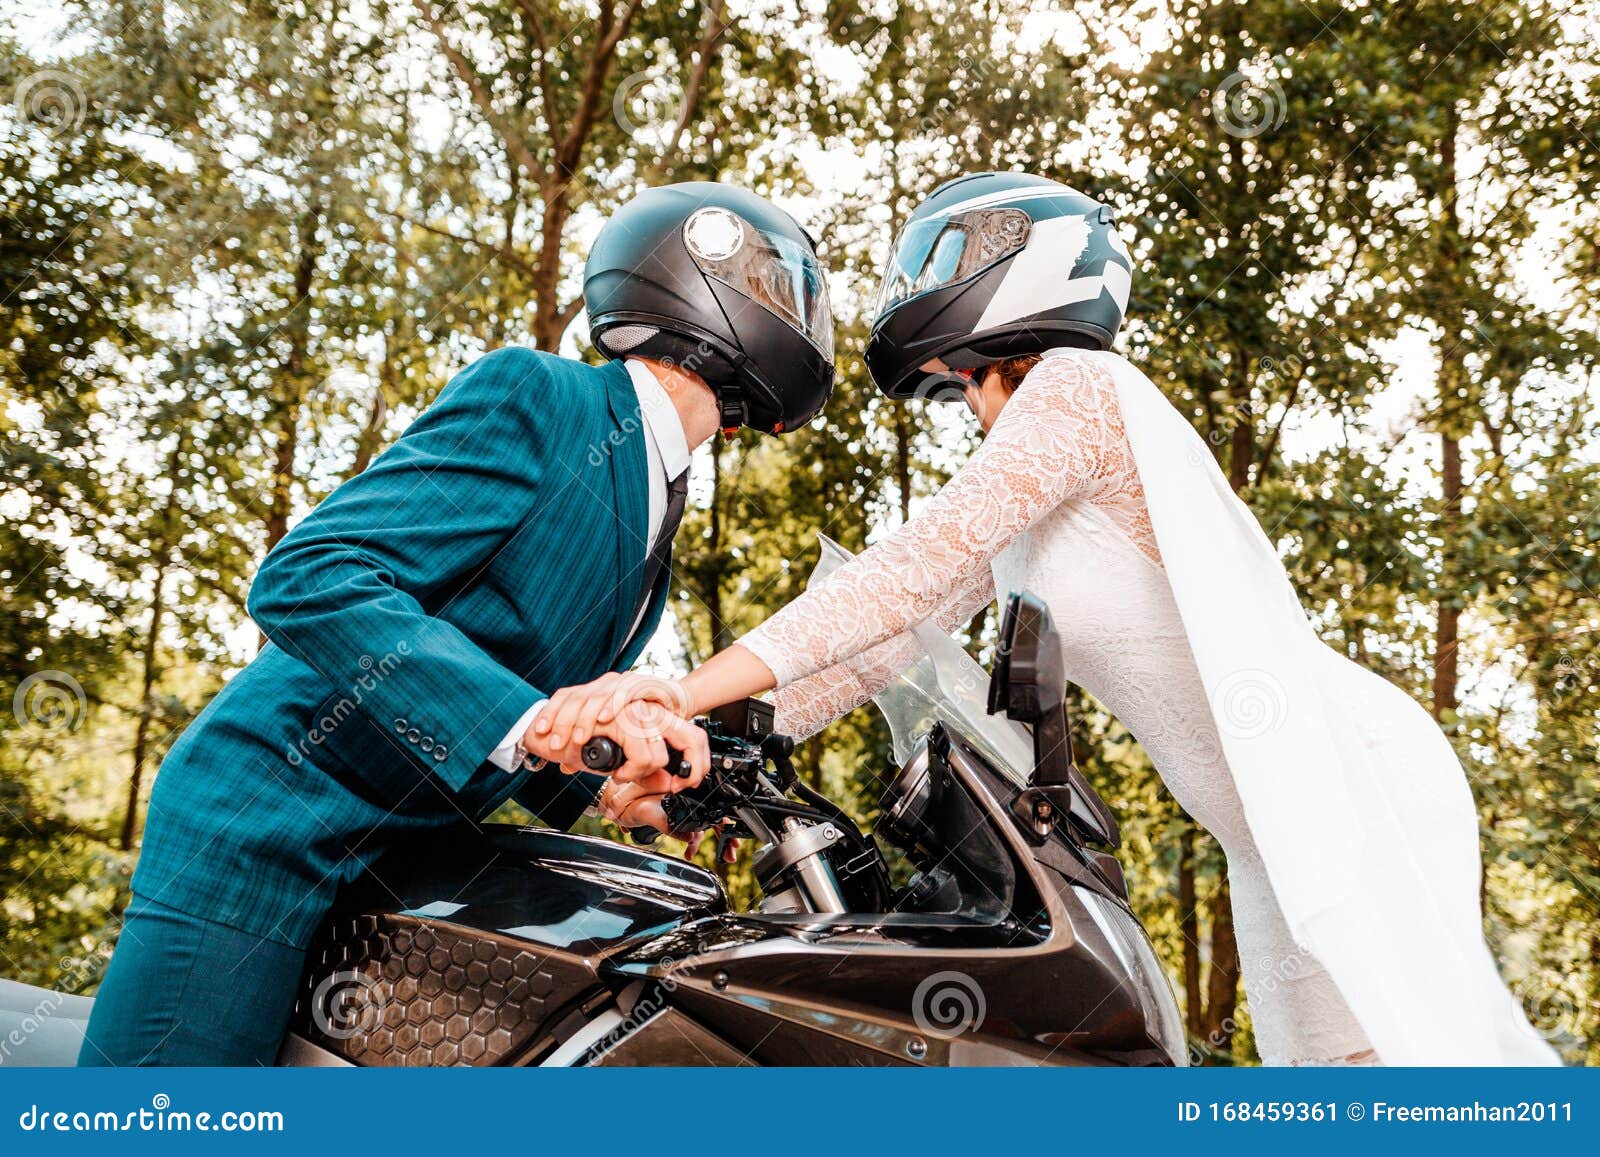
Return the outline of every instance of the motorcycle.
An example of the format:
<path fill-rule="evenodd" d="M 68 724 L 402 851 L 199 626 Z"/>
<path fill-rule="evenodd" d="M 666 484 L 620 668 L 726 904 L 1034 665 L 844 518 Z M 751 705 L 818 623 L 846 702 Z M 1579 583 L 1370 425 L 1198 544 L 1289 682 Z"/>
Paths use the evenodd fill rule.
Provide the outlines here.
<path fill-rule="evenodd" d="M 280 1061 L 284 1065 L 523 1065 L 539 1067 L 673 1065 L 1185 1065 L 1184 1027 L 1165 973 L 1131 907 L 1117 859 L 1118 824 L 1075 765 L 1068 732 L 1059 646 L 1045 606 L 1027 594 L 1009 599 L 993 678 L 933 626 L 914 629 L 907 668 L 873 699 L 889 723 L 896 756 L 873 835 L 795 773 L 790 739 L 774 733 L 771 706 L 751 699 L 700 721 L 710 740 L 713 769 L 701 785 L 667 800 L 676 831 L 713 828 L 760 844 L 753 868 L 763 898 L 751 911 L 734 911 L 716 874 L 648 849 L 656 832 L 633 832 L 637 847 L 530 826 L 489 825 L 430 846 L 427 857 L 393 857 L 347 891 L 313 943 Z M 602 770 L 620 754 L 604 739 L 589 743 L 584 760 Z M 885 846 L 909 861 L 909 878 L 898 885 Z"/>

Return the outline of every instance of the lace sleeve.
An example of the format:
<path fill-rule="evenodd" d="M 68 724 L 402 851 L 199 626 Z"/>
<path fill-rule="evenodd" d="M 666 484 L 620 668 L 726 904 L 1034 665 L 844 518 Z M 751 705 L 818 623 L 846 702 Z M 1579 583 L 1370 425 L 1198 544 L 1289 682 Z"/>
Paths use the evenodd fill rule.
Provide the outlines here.
<path fill-rule="evenodd" d="M 847 563 L 739 641 L 773 671 L 779 688 L 864 651 L 929 617 L 953 591 L 969 589 L 998 553 L 1034 521 L 1063 502 L 1121 485 L 1115 476 L 1131 468 L 1110 374 L 1091 358 L 1065 353 L 1044 359 L 1024 380 L 975 454 L 922 509 L 891 536 Z"/>
<path fill-rule="evenodd" d="M 778 689 L 773 698 L 777 732 L 803 740 L 872 698 L 924 652 L 913 633 L 906 631 L 853 657 Z M 939 629 L 949 634 L 968 621 L 994 597 L 992 576 L 986 573 L 968 590 L 948 600 L 934 616 Z"/>

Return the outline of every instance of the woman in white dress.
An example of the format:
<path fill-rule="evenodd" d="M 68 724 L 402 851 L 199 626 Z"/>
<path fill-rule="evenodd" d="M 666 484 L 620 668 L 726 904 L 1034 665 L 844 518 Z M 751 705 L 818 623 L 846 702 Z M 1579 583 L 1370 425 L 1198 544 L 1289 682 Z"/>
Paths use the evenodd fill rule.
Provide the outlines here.
<path fill-rule="evenodd" d="M 1556 1062 L 1499 978 L 1481 933 L 1477 813 L 1458 760 L 1430 718 L 1402 692 L 1317 641 L 1270 542 L 1228 486 L 1205 444 L 1145 377 L 1109 349 L 1126 305 L 1131 264 L 1109 209 L 1055 181 L 1015 174 L 982 174 L 946 183 L 915 212 L 897 243 L 866 358 L 876 383 L 890 396 L 964 398 L 986 434 L 977 452 L 913 518 L 678 683 L 618 675 L 558 695 L 539 724 L 578 743 L 628 698 L 658 698 L 687 716 L 775 687 L 779 730 L 802 738 L 864 701 L 895 674 L 896 636 L 930 617 L 949 631 L 1001 593 L 1026 589 L 1046 601 L 1060 635 L 1067 676 L 1102 702 L 1143 745 L 1175 799 L 1216 837 L 1227 854 L 1243 976 L 1260 1055 L 1271 1064 L 1536 1064 Z M 621 822 L 663 824 L 658 802 L 638 785 L 615 785 L 604 805 Z"/>

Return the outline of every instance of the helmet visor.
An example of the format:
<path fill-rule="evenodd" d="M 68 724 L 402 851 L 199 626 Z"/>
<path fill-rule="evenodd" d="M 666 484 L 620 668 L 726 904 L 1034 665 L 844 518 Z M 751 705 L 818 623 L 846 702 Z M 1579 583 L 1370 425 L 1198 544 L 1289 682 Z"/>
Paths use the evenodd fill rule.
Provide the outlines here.
<path fill-rule="evenodd" d="M 684 245 L 699 268 L 773 313 L 804 335 L 829 362 L 833 357 L 833 329 L 824 270 L 810 246 L 794 239 L 759 229 L 734 212 L 717 206 L 697 210 L 684 224 Z"/>
<path fill-rule="evenodd" d="M 884 313 L 913 296 L 967 279 L 1026 246 L 1031 221 L 1027 214 L 1018 208 L 975 209 L 950 216 L 935 216 L 913 222 L 902 233 L 895 246 L 878 298 L 875 316 L 881 318 Z"/>

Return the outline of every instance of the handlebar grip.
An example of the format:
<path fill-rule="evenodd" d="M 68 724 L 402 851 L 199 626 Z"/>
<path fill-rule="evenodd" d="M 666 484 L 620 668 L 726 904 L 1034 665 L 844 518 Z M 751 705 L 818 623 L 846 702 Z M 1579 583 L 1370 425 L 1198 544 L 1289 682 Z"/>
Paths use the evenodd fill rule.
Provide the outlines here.
<path fill-rule="evenodd" d="M 583 763 L 589 770 L 600 773 L 608 773 L 621 767 L 627 759 L 621 745 L 604 736 L 596 736 L 585 743 L 582 752 Z M 692 771 L 690 763 L 681 753 L 669 747 L 667 770 L 676 778 L 689 778 Z"/>
<path fill-rule="evenodd" d="M 621 746 L 607 737 L 597 736 L 587 741 L 582 748 L 582 759 L 585 766 L 592 771 L 606 773 L 613 771 L 622 766 L 626 758 Z"/>
<path fill-rule="evenodd" d="M 590 739 L 582 748 L 582 758 L 586 767 L 593 771 L 605 773 L 615 770 L 625 762 L 625 755 L 620 745 L 604 736 Z M 647 846 L 651 845 L 662 835 L 655 827 L 641 826 L 625 830 L 636 843 Z"/>

